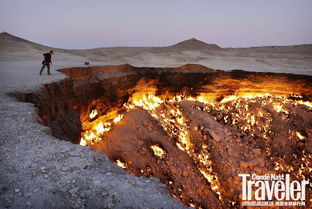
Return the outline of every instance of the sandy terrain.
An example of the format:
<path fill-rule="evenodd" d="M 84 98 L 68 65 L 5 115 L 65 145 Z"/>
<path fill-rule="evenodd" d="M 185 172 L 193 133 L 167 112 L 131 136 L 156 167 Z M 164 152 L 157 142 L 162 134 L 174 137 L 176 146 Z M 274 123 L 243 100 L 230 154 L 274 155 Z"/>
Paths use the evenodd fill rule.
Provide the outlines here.
<path fill-rule="evenodd" d="M 82 50 L 75 50 L 53 49 L 56 53 L 53 59 L 55 63 L 70 62 L 80 65 L 87 61 L 94 65 L 98 65 L 107 64 L 112 65 L 129 64 L 135 66 L 172 67 L 176 67 L 190 63 L 195 64 L 200 64 L 212 68 L 226 70 L 241 69 L 249 71 L 290 73 L 299 74 L 312 75 L 312 45 L 284 46 L 273 46 L 245 48 L 221 48 L 213 44 L 207 44 L 195 39 L 191 39 L 168 47 L 123 47 L 101 48 Z M 0 61 L 34 61 L 39 62 L 42 58 L 42 53 L 51 49 L 51 48 L 15 37 L 6 33 L 0 33 Z"/>
<path fill-rule="evenodd" d="M 204 45 L 193 39 L 181 44 L 169 47 L 155 48 L 130 48 L 124 47 L 91 49 L 87 50 L 75 50 L 53 49 L 56 53 L 53 57 L 52 76 L 45 75 L 39 76 L 39 71 L 43 53 L 52 48 L 24 40 L 2 32 L 0 36 L 0 103 L 1 124 L 0 135 L 0 208 L 185 208 L 178 200 L 171 198 L 166 187 L 154 178 L 134 177 L 113 164 L 103 155 L 88 148 L 58 140 L 49 134 L 47 128 L 37 123 L 38 117 L 32 104 L 19 102 L 7 94 L 14 92 L 30 92 L 41 87 L 45 83 L 56 82 L 66 77 L 54 69 L 76 66 L 83 66 L 85 61 L 89 61 L 92 65 L 123 64 L 127 63 L 136 66 L 165 66 L 170 67 L 179 66 L 189 63 L 201 64 L 211 68 L 227 70 L 238 69 L 253 71 L 262 71 L 279 72 L 312 75 L 312 45 L 307 45 L 283 47 L 269 47 L 230 49 L 221 49 L 214 45 Z"/>

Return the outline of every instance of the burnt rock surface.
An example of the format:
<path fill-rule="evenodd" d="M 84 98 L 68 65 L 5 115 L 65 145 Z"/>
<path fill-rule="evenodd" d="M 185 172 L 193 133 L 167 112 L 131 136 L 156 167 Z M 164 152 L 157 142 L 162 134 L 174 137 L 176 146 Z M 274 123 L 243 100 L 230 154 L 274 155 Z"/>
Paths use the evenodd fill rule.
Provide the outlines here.
<path fill-rule="evenodd" d="M 173 84 L 178 91 L 183 86 L 189 86 L 193 83 L 197 83 L 203 76 L 198 73 L 191 73 L 191 77 L 185 75 L 180 73 L 171 72 L 170 68 L 165 69 L 147 68 L 141 69 L 126 65 L 120 66 L 97 67 L 81 68 L 71 68 L 60 70 L 71 77 L 58 82 L 47 84 L 37 92 L 24 94 L 16 94 L 16 96 L 23 101 L 34 103 L 37 109 L 43 124 L 51 128 L 52 135 L 64 140 L 71 141 L 78 144 L 80 140 L 81 127 L 80 118 L 84 120 L 83 116 L 88 117 L 87 113 L 93 108 L 99 106 L 100 114 L 106 112 L 112 108 L 117 108 L 121 106 L 127 101 L 132 89 L 141 78 L 145 77 L 151 80 L 160 77 L 166 87 Z M 208 68 L 201 67 L 199 70 L 214 71 Z M 162 72 L 169 72 L 166 74 L 158 74 Z M 114 76 L 112 79 L 110 72 Z"/>
<path fill-rule="evenodd" d="M 158 122 L 154 119 L 144 110 L 135 110 L 128 113 L 120 124 L 104 137 L 105 142 L 94 145 L 94 149 L 105 153 L 113 161 L 119 160 L 128 164 L 127 169 L 134 174 L 138 176 L 144 175 L 147 176 L 153 176 L 159 178 L 168 185 L 173 195 L 177 196 L 183 200 L 183 197 L 187 197 L 186 203 L 193 203 L 199 206 L 213 206 L 217 208 L 221 208 L 221 203 L 214 192 L 209 189 L 210 185 L 198 170 L 195 165 L 193 159 L 189 157 L 186 153 L 177 148 L 174 142 L 162 129 Z M 153 152 L 149 147 L 153 145 L 158 145 L 166 152 L 164 159 L 154 156 Z"/>
<path fill-rule="evenodd" d="M 237 174 L 244 173 L 268 174 L 273 173 L 290 173 L 293 179 L 311 179 L 312 112 L 310 107 L 302 103 L 312 101 L 312 79 L 308 76 L 266 73 L 253 73 L 241 71 L 225 72 L 194 65 L 188 65 L 178 68 L 137 68 L 127 65 L 89 68 L 72 68 L 61 70 L 71 77 L 57 83 L 47 84 L 38 92 L 16 95 L 22 100 L 34 103 L 37 108 L 43 124 L 49 126 L 52 134 L 61 139 L 78 143 L 83 132 L 97 125 L 100 117 L 112 112 L 125 115 L 121 121 L 113 125 L 107 133 L 101 134 L 100 139 L 91 144 L 92 148 L 106 154 L 110 160 L 120 163 L 130 172 L 138 176 L 156 176 L 170 188 L 171 194 L 188 205 L 205 208 L 240 207 L 241 181 Z M 155 111 L 142 108 L 128 109 L 124 106 L 138 90 L 145 92 L 150 86 L 136 86 L 143 80 L 145 84 L 152 82 L 157 91 L 154 96 L 159 96 L 164 100 Z M 203 93 L 214 98 L 216 104 L 202 103 L 198 100 L 168 102 L 170 97 L 180 94 L 195 97 Z M 180 135 L 184 133 L 187 146 L 182 145 L 178 146 Z M 271 93 L 267 96 L 250 98 L 243 95 Z M 98 110 L 95 118 L 89 117 L 93 110 Z M 307 190 L 307 201 L 311 196 L 311 186 Z M 150 148 L 157 144 L 158 152 Z M 239 95 L 234 99 L 230 99 L 231 95 Z M 176 114 L 169 115 L 172 109 Z M 183 123 L 177 123 L 183 119 Z"/>

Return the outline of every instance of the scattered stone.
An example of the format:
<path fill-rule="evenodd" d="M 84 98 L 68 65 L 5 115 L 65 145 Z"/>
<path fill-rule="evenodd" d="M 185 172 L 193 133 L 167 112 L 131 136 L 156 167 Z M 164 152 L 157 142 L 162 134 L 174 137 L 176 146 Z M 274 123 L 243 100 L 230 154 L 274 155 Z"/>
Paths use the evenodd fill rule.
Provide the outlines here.
<path fill-rule="evenodd" d="M 69 193 L 74 194 L 78 193 L 79 189 L 80 188 L 76 187 L 74 188 L 70 190 L 69 189 Z"/>
<path fill-rule="evenodd" d="M 87 195 L 85 196 L 91 196 L 92 194 L 92 190 L 86 190 L 83 192 Z"/>
<path fill-rule="evenodd" d="M 113 208 L 114 204 L 112 203 L 108 203 L 107 206 L 107 208 Z"/>
<path fill-rule="evenodd" d="M 6 192 L 7 190 L 8 192 L 8 188 L 6 187 L 2 187 L 0 190 L 0 195 Z"/>
<path fill-rule="evenodd" d="M 92 165 L 90 164 L 88 164 L 84 166 L 84 169 L 91 169 L 92 167 Z"/>
<path fill-rule="evenodd" d="M 67 190 L 67 188 L 65 187 L 63 187 L 60 189 L 62 193 L 65 193 Z"/>
<path fill-rule="evenodd" d="M 19 193 L 20 191 L 21 190 L 17 188 L 16 190 L 15 188 L 15 193 Z"/>
<path fill-rule="evenodd" d="M 79 203 L 75 202 L 72 202 L 71 205 L 72 208 L 77 209 L 75 208 L 80 208 L 81 207 Z"/>
<path fill-rule="evenodd" d="M 80 196 L 81 198 L 85 198 L 86 196 L 87 195 L 83 192 L 80 192 Z"/>
<path fill-rule="evenodd" d="M 78 195 L 76 194 L 71 194 L 71 198 L 74 199 L 78 198 Z"/>
<path fill-rule="evenodd" d="M 94 184 L 98 185 L 102 183 L 101 182 L 100 180 L 94 180 Z"/>
<path fill-rule="evenodd" d="M 108 192 L 106 191 L 102 191 L 101 194 L 102 197 L 104 197 L 108 196 Z"/>
<path fill-rule="evenodd" d="M 48 177 L 47 173 L 46 175 L 45 173 L 44 178 L 47 179 Z"/>
<path fill-rule="evenodd" d="M 40 168 L 41 172 L 42 173 L 44 174 L 48 172 L 47 171 L 46 167 L 42 167 Z"/>
<path fill-rule="evenodd" d="M 94 155 L 96 156 L 93 156 L 94 161 L 97 162 L 101 160 L 102 158 L 102 156 L 98 155 Z"/>

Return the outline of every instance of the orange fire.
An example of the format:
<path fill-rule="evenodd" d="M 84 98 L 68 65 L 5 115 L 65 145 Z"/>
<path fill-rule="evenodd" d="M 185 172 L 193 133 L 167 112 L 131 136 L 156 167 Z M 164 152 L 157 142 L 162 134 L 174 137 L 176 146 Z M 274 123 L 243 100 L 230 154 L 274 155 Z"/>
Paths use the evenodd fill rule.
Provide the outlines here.
<path fill-rule="evenodd" d="M 84 146 L 93 144 L 101 140 L 104 135 L 113 128 L 118 123 L 122 122 L 125 113 L 138 108 L 148 111 L 150 115 L 160 122 L 163 130 L 167 132 L 169 136 L 173 136 L 177 138 L 176 146 L 181 150 L 187 153 L 197 164 L 197 168 L 210 184 L 212 189 L 218 196 L 222 202 L 223 196 L 220 187 L 221 183 L 217 175 L 212 168 L 213 162 L 209 152 L 196 153 L 190 138 L 188 121 L 179 105 L 184 102 L 194 102 L 202 105 L 204 110 L 208 112 L 212 110 L 222 112 L 222 119 L 225 124 L 234 125 L 239 124 L 238 126 L 243 133 L 247 133 L 252 136 L 259 132 L 263 139 L 270 139 L 271 132 L 270 127 L 273 120 L 268 112 L 262 110 L 262 109 L 250 111 L 253 103 L 261 104 L 262 107 L 269 106 L 273 108 L 276 113 L 285 115 L 285 117 L 290 114 L 289 105 L 297 106 L 302 105 L 310 111 L 312 110 L 312 102 L 303 100 L 303 95 L 306 91 L 297 83 L 290 84 L 286 79 L 276 78 L 269 77 L 255 82 L 247 80 L 241 80 L 229 78 L 222 78 L 215 80 L 212 85 L 206 85 L 201 87 L 201 92 L 192 95 L 183 93 L 163 92 L 159 91 L 154 82 L 146 82 L 142 79 L 133 90 L 132 88 L 133 93 L 127 102 L 119 109 L 114 109 L 108 112 L 104 115 L 99 115 L 94 108 L 89 114 L 89 120 L 83 121 L 83 130 L 81 137 L 80 145 Z M 274 159 L 276 171 L 285 171 L 294 173 L 300 179 L 305 179 L 310 177 L 302 174 L 312 171 L 311 163 L 312 156 L 303 154 L 300 167 L 296 169 L 287 163 L 278 158 Z M 151 145 L 154 155 L 160 158 L 164 158 L 167 152 L 157 145 Z M 292 139 L 304 140 L 306 138 L 298 131 L 294 129 L 291 135 Z M 127 168 L 126 164 L 118 160 L 116 164 L 123 168 Z"/>

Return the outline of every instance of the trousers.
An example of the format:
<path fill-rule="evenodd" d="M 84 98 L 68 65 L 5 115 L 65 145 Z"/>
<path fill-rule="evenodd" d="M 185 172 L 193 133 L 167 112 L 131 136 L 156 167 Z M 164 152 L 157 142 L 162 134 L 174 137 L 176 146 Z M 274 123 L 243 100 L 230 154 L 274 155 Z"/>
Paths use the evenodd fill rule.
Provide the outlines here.
<path fill-rule="evenodd" d="M 50 73 L 50 63 L 49 62 L 45 62 L 45 60 L 42 64 L 42 67 L 40 71 L 40 75 L 41 75 L 45 67 L 47 67 L 47 71 L 49 75 Z"/>

